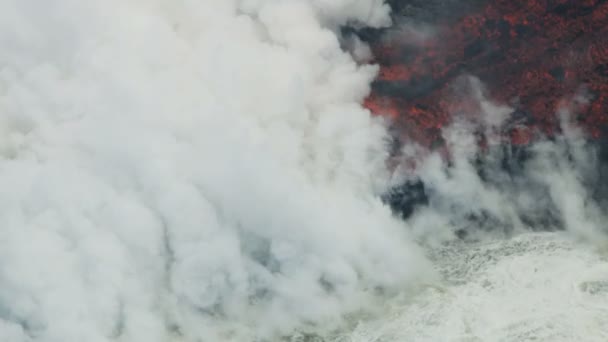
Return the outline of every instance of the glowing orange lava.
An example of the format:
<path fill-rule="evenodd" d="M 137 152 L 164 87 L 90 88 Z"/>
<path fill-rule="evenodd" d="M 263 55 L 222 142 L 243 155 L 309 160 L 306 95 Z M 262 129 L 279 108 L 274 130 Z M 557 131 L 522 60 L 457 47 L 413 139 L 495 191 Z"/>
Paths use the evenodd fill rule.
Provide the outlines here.
<path fill-rule="evenodd" d="M 452 86 L 462 74 L 475 75 L 487 86 L 488 96 L 494 101 L 512 106 L 515 110 L 504 133 L 515 144 L 528 144 L 537 134 L 552 135 L 558 130 L 557 110 L 578 94 L 584 94 L 587 101 L 577 103 L 574 120 L 593 137 L 608 136 L 608 0 L 531 0 L 527 1 L 489 0 L 485 7 L 452 23 L 439 24 L 438 29 L 430 38 L 422 42 L 413 43 L 408 37 L 396 35 L 390 39 L 371 41 L 372 50 L 381 69 L 370 96 L 364 104 L 374 113 L 391 117 L 405 136 L 431 148 L 440 141 L 441 127 L 449 123 L 453 115 L 471 108 L 465 96 L 456 96 Z"/>

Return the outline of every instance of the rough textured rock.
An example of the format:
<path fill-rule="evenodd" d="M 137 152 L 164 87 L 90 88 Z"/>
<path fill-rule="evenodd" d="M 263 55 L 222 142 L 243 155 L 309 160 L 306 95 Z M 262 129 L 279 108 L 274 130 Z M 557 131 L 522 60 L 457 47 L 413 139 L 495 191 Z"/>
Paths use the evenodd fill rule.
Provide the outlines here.
<path fill-rule="evenodd" d="M 442 0 L 412 1 L 389 1 L 394 9 L 396 26 L 388 30 L 360 32 L 361 37 L 371 44 L 376 60 L 382 67 L 366 105 L 375 113 L 392 116 L 405 136 L 431 147 L 439 140 L 439 129 L 451 121 L 452 116 L 471 109 L 466 97 L 454 91 L 452 86 L 464 75 L 473 75 L 479 78 L 487 88 L 488 97 L 494 101 L 512 106 L 515 110 L 503 128 L 505 134 L 514 144 L 526 144 L 539 135 L 554 135 L 558 130 L 558 119 L 555 113 L 562 107 L 568 107 L 575 115 L 575 119 L 594 139 L 608 133 L 608 0 L 536 0 L 522 1 L 500 0 L 478 0 L 472 1 Z M 427 37 L 414 39 L 411 32 L 403 27 L 429 25 L 432 29 Z"/>

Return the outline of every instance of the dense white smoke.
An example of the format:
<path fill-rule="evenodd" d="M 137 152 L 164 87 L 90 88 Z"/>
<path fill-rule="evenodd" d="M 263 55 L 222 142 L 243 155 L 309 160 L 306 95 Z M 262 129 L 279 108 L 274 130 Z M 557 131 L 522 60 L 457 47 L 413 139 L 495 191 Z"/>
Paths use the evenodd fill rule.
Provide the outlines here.
<path fill-rule="evenodd" d="M 387 137 L 385 127 L 360 106 L 377 68 L 357 65 L 340 47 L 336 29 L 347 22 L 376 26 L 389 25 L 388 7 L 379 0 L 264 1 L 260 0 L 53 1 L 7 0 L 0 2 L 0 186 L 0 341 L 249 341 L 271 339 L 311 325 L 321 330 L 338 326 L 344 314 L 368 307 L 377 295 L 390 295 L 427 276 L 427 264 L 407 236 L 405 226 L 377 199 L 389 180 L 385 167 Z"/>
<path fill-rule="evenodd" d="M 586 185 L 598 183 L 596 153 L 585 144 L 582 135 L 565 123 L 565 138 L 540 142 L 515 176 L 505 171 L 501 163 L 508 152 L 498 149 L 497 130 L 511 110 L 486 101 L 480 84 L 473 80 L 468 95 L 478 100 L 481 109 L 443 131 L 452 160 L 409 145 L 404 148 L 423 155 L 412 175 L 400 169 L 392 176 L 386 166 L 390 138 L 384 123 L 360 107 L 378 68 L 358 63 L 370 59 L 369 49 L 356 38 L 341 42 L 337 32 L 342 25 L 379 27 L 390 24 L 389 9 L 381 0 L 127 0 L 55 1 L 7 0 L 0 2 L 0 256 L 0 341 L 270 341 L 311 331 L 321 334 L 341 326 L 349 315 L 373 310 L 379 301 L 436 278 L 432 267 L 409 236 L 411 232 L 420 241 L 442 242 L 455 238 L 452 232 L 476 226 L 489 230 L 523 231 L 549 217 L 556 221 L 546 222 L 598 241 L 606 218 Z M 429 194 L 429 206 L 418 208 L 407 223 L 396 218 L 378 196 L 409 176 L 423 180 Z M 479 150 L 475 135 L 481 129 L 497 150 L 487 154 L 484 176 L 475 165 Z"/>

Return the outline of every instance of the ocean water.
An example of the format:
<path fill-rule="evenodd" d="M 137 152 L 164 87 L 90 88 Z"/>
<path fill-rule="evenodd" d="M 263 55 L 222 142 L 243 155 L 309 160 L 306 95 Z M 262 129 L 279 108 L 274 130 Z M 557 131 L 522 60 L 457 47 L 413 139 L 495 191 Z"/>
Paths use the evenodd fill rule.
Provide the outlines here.
<path fill-rule="evenodd" d="M 471 243 L 455 242 L 430 251 L 432 259 L 442 275 L 442 280 L 423 289 L 414 296 L 388 303 L 384 313 L 371 321 L 359 323 L 354 330 L 335 339 L 337 341 L 548 341 L 605 341 L 608 337 L 608 256 L 606 248 L 576 241 L 564 233 L 525 233 L 509 239 L 497 239 Z"/>

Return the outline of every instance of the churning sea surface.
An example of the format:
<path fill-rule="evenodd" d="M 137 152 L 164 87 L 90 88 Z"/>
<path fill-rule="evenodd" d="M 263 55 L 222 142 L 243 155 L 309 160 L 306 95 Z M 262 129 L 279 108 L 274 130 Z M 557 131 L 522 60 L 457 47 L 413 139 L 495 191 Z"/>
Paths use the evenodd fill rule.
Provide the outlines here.
<path fill-rule="evenodd" d="M 455 242 L 429 251 L 431 258 L 443 276 L 441 281 L 423 288 L 415 296 L 389 302 L 380 317 L 356 324 L 355 330 L 336 337 L 335 341 L 369 342 L 414 341 L 606 341 L 608 337 L 608 250 L 575 241 L 565 233 L 551 232 L 547 233 L 525 233 L 507 240 L 501 239 L 471 243 Z"/>

